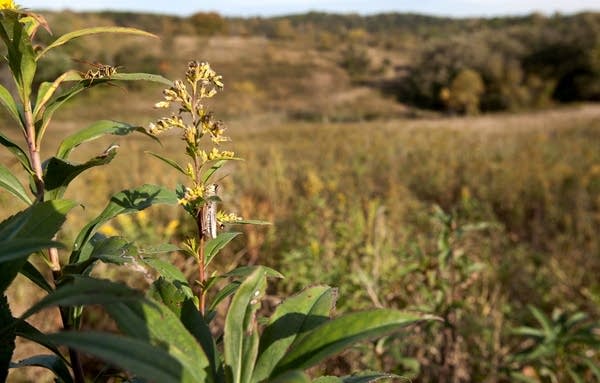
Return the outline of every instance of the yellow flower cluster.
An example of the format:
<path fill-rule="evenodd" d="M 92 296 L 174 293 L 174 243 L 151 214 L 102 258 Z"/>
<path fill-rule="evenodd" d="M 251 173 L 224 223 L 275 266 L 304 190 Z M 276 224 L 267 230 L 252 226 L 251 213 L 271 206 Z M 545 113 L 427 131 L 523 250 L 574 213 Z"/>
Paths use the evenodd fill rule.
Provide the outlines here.
<path fill-rule="evenodd" d="M 204 195 L 204 190 L 205 188 L 201 185 L 196 185 L 191 188 L 186 186 L 185 192 L 183 198 L 179 199 L 178 203 L 183 206 L 187 206 L 192 204 L 198 201 L 203 199 Z"/>
<path fill-rule="evenodd" d="M 13 10 L 17 9 L 17 5 L 11 0 L 0 0 L 0 10 L 9 9 L 9 10 Z"/>
<path fill-rule="evenodd" d="M 238 216 L 234 213 L 227 213 L 220 211 L 218 211 L 216 217 L 218 222 L 221 224 L 235 223 L 240 221 L 244 219 L 243 218 Z"/>

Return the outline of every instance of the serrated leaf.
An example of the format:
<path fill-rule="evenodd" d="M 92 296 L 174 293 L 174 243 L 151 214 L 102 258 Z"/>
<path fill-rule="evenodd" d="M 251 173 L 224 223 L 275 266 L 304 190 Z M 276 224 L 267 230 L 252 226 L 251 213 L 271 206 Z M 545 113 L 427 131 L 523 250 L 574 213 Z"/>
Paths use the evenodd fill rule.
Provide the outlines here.
<path fill-rule="evenodd" d="M 20 361 L 17 363 L 12 363 L 10 368 L 16 368 L 29 367 L 33 366 L 45 368 L 53 372 L 61 381 L 61 382 L 68 383 L 74 382 L 73 381 L 68 368 L 63 359 L 62 359 L 55 355 L 35 355 L 37 356 L 30 357 Z"/>
<path fill-rule="evenodd" d="M 266 271 L 259 267 L 243 281 L 235 293 L 228 311 L 225 321 L 223 343 L 224 341 L 224 358 L 229 380 L 233 383 L 244 383 L 250 381 L 258 352 L 258 333 L 255 318 L 255 314 L 260 306 L 260 301 L 266 287 Z"/>
<path fill-rule="evenodd" d="M 156 38 L 157 36 L 148 32 L 133 28 L 120 27 L 116 27 L 95 27 L 82 29 L 67 33 L 61 36 L 40 52 L 35 59 L 38 60 L 42 57 L 49 51 L 74 39 L 86 36 L 102 33 L 121 33 L 146 36 Z"/>
<path fill-rule="evenodd" d="M 109 150 L 81 164 L 74 164 L 66 160 L 55 157 L 49 159 L 44 170 L 44 179 L 46 191 L 46 199 L 54 199 L 62 197 L 69 183 L 82 173 L 88 169 L 110 163 L 114 158 L 116 154 L 116 150 Z"/>
<path fill-rule="evenodd" d="M 14 176 L 10 170 L 1 164 L 0 165 L 0 187 L 6 190 L 14 196 L 18 198 L 22 201 L 27 205 L 31 205 L 32 202 L 24 187 L 21 184 L 18 179 Z"/>
<path fill-rule="evenodd" d="M 56 355 L 66 361 L 62 355 L 62 354 L 56 345 L 46 339 L 44 334 L 31 325 L 25 321 L 18 321 L 15 328 L 16 335 L 20 337 L 31 341 L 39 344 L 43 346 L 51 351 Z"/>
<path fill-rule="evenodd" d="M 9 330 L 0 332 L 0 381 L 5 381 L 8 373 L 8 369 L 15 347 L 15 342 L 16 334 L 13 327 L 9 325 L 14 321 L 10 309 L 7 299 L 5 295 L 0 295 L 0 327 L 9 327 Z"/>
<path fill-rule="evenodd" d="M 379 309 L 347 314 L 324 323 L 308 333 L 298 342 L 294 344 L 286 355 L 279 362 L 273 372 L 273 376 L 291 369 L 303 369 L 313 366 L 324 359 L 341 351 L 345 348 L 360 341 L 379 337 L 425 319 L 432 318 L 418 314 L 386 309 Z"/>
<path fill-rule="evenodd" d="M 144 185 L 134 189 L 124 190 L 114 195 L 106 207 L 101 214 L 87 224 L 78 235 L 74 243 L 74 248 L 70 258 L 70 263 L 75 263 L 85 261 L 89 256 L 89 252 L 84 252 L 82 257 L 82 249 L 93 235 L 97 232 L 101 225 L 113 218 L 121 214 L 128 214 L 143 210 L 153 205 L 160 204 L 177 204 L 177 195 L 172 191 L 157 185 Z"/>
<path fill-rule="evenodd" d="M 73 134 L 64 139 L 59 146 L 57 152 L 56 157 L 63 159 L 67 158 L 74 149 L 83 143 L 95 140 L 105 135 L 111 135 L 124 136 L 134 132 L 139 132 L 155 139 L 153 136 L 149 135 L 143 127 L 130 125 L 126 123 L 109 120 L 100 120 Z"/>
<path fill-rule="evenodd" d="M 236 237 L 243 233 L 237 232 L 226 232 L 224 233 L 220 233 L 217 237 L 210 240 L 206 242 L 205 249 L 206 265 L 210 264 L 212 260 L 218 253 L 221 250 L 230 242 Z"/>
<path fill-rule="evenodd" d="M 212 378 L 207 372 L 210 363 L 206 355 L 195 339 L 187 330 L 176 315 L 168 308 L 159 302 L 145 303 L 140 302 L 131 304 L 122 303 L 107 305 L 107 310 L 123 332 L 138 339 L 142 339 L 164 349 L 183 366 L 186 373 L 193 378 L 192 382 L 212 382 Z"/>
<path fill-rule="evenodd" d="M 95 304 L 106 304 L 125 301 L 140 301 L 144 296 L 138 291 L 130 288 L 126 285 L 96 278 L 82 277 L 77 277 L 66 283 L 63 284 L 29 308 L 26 312 L 21 315 L 20 319 L 23 320 L 45 308 L 53 306 L 75 306 Z"/>
<path fill-rule="evenodd" d="M 54 290 L 39 271 L 30 262 L 26 262 L 20 271 L 20 273 L 26 277 L 35 284 L 39 287 L 47 292 L 51 292 Z"/>
<path fill-rule="evenodd" d="M 260 338 L 259 357 L 252 378 L 252 382 L 261 382 L 269 378 L 276 365 L 284 356 L 289 347 L 302 335 L 329 320 L 331 312 L 335 303 L 336 294 L 335 290 L 328 286 L 314 286 L 286 299 L 283 303 L 278 306 L 271 317 Z"/>
<path fill-rule="evenodd" d="M 142 378 L 163 383 L 195 383 L 199 381 L 192 378 L 185 370 L 180 362 L 163 349 L 153 346 L 142 340 L 112 334 L 97 332 L 63 332 L 46 335 L 46 340 L 94 355 L 110 363 L 121 367 Z"/>

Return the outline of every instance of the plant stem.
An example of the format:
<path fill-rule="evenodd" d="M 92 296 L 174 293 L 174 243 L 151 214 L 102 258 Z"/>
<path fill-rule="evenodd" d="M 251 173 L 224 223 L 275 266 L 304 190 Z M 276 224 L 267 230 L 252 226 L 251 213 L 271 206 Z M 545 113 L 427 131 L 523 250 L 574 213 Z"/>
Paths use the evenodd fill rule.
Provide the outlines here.
<path fill-rule="evenodd" d="M 43 171 L 42 169 L 39 148 L 36 143 L 36 135 L 31 104 L 28 100 L 23 100 L 24 108 L 25 124 L 26 126 L 25 137 L 27 144 L 32 166 L 34 173 L 34 180 L 36 187 L 36 198 L 39 202 L 43 201 L 44 193 Z"/>
<path fill-rule="evenodd" d="M 40 149 L 37 143 L 35 127 L 31 103 L 27 100 L 23 100 L 24 112 L 26 129 L 25 136 L 32 167 L 34 172 L 34 180 L 36 187 L 36 199 L 38 202 L 42 202 L 44 198 L 44 194 L 45 186 L 43 178 L 43 172 L 40 155 Z M 48 250 L 52 272 L 61 271 L 58 252 L 56 248 L 52 248 Z"/>
<path fill-rule="evenodd" d="M 76 350 L 72 348 L 68 348 L 69 356 L 71 363 L 74 376 L 74 383 L 85 383 L 85 377 L 79 354 Z M 66 308 L 60 308 L 60 312 L 64 330 L 68 330 L 72 329 L 69 319 L 70 315 L 70 309 Z"/>
<path fill-rule="evenodd" d="M 199 262 L 199 277 L 201 285 L 201 290 L 199 294 L 199 303 L 200 311 L 204 316 L 206 307 L 206 292 L 205 288 L 206 274 L 206 268 L 205 261 L 204 246 L 205 240 L 203 234 L 200 234 Z"/>

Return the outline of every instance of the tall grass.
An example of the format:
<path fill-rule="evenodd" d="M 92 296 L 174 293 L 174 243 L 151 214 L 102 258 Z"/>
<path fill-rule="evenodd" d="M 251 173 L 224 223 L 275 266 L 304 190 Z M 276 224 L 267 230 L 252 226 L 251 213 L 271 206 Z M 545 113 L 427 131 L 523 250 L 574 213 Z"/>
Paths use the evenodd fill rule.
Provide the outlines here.
<path fill-rule="evenodd" d="M 271 292 L 290 292 L 308 284 L 325 283 L 340 287 L 342 299 L 338 304 L 338 311 L 376 306 L 428 309 L 433 301 L 429 271 L 442 227 L 432 216 L 435 205 L 453 216 L 457 226 L 481 227 L 451 240 L 455 253 L 477 266 L 460 284 L 460 298 L 468 308 L 460 326 L 462 332 L 456 355 L 457 369 L 474 381 L 499 374 L 511 351 L 519 345 L 509 335 L 509 327 L 531 320 L 526 304 L 533 304 L 544 309 L 584 310 L 597 319 L 600 305 L 600 241 L 597 235 L 600 231 L 600 107 L 591 106 L 520 115 L 495 115 L 473 118 L 438 119 L 334 124 L 284 122 L 280 124 L 261 120 L 238 120 L 230 123 L 234 150 L 247 160 L 222 174 L 232 173 L 221 181 L 231 204 L 239 215 L 273 221 L 272 228 L 244 227 L 246 238 L 226 254 L 217 267 L 226 268 L 241 261 L 266 263 L 293 277 L 272 286 Z M 94 193 L 104 194 L 145 182 L 173 183 L 177 180 L 163 180 L 164 165 L 141 152 L 155 145 L 141 136 L 123 145 L 113 167 L 127 165 L 128 175 L 97 169 L 80 182 L 96 184 Z M 421 363 L 420 381 L 435 381 L 436 370 L 427 364 L 435 359 L 423 344 L 435 341 L 423 334 L 413 336 L 412 341 L 396 344 L 399 356 L 376 361 L 385 369 L 406 372 L 404 356 L 411 356 Z M 158 209 L 145 218 L 165 228 L 178 219 L 177 212 Z M 78 200 L 86 201 L 90 217 L 102 208 L 92 195 L 77 195 Z M 368 362 L 349 358 L 346 367 L 339 360 L 328 365 L 350 370 Z M 177 136 L 163 138 L 167 151 L 179 145 Z M 194 228 L 179 225 L 179 238 Z"/>

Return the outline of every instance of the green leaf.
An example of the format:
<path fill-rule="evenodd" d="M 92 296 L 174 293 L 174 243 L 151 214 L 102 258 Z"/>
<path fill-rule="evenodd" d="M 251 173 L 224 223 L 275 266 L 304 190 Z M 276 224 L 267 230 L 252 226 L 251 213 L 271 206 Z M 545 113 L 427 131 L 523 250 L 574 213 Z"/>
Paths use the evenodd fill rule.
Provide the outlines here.
<path fill-rule="evenodd" d="M 341 351 L 345 348 L 360 341 L 379 337 L 425 319 L 434 318 L 418 314 L 386 309 L 373 310 L 348 314 L 334 319 L 324 323 L 307 334 L 298 342 L 294 344 L 286 355 L 277 365 L 274 371 L 274 375 L 292 369 L 305 369 L 318 363 L 324 359 Z"/>
<path fill-rule="evenodd" d="M 224 382 L 224 378 L 220 358 L 217 350 L 217 346 L 207 323 L 198 310 L 196 303 L 191 299 L 186 299 L 181 306 L 180 321 L 199 343 L 210 362 L 211 374 L 215 377 L 214 381 L 220 382 Z"/>
<path fill-rule="evenodd" d="M 108 238 L 101 234 L 97 233 L 89 240 L 88 245 L 89 255 L 86 256 L 86 260 L 81 262 L 67 265 L 63 268 L 63 274 L 68 275 L 88 275 L 91 271 L 93 265 L 99 260 L 105 263 L 109 263 L 113 264 L 122 265 L 129 262 L 132 262 L 137 254 L 137 247 L 123 238 L 117 236 Z"/>
<path fill-rule="evenodd" d="M 225 299 L 236 292 L 239 287 L 240 282 L 232 282 L 227 285 L 220 290 L 215 296 L 212 300 L 209 307 L 209 311 L 214 311 L 220 302 L 221 302 Z"/>
<path fill-rule="evenodd" d="M 30 174 L 34 173 L 33 171 L 27 155 L 18 145 L 10 140 L 0 132 L 0 144 L 6 147 L 9 151 L 13 153 L 13 154 L 21 164 L 26 171 Z"/>
<path fill-rule="evenodd" d="M 10 362 L 15 348 L 15 342 L 16 334 L 13 327 L 9 325 L 9 330 L 0 332 L 0 381 L 4 382 L 6 379 Z M 6 324 L 10 324 L 14 322 L 6 296 L 2 295 L 0 298 L 0 323 L 4 328 Z"/>
<path fill-rule="evenodd" d="M 215 238 L 211 239 L 206 243 L 205 248 L 206 265 L 208 265 L 217 254 L 222 249 L 230 242 L 236 237 L 243 233 L 237 232 L 224 232 L 226 233 L 221 233 Z"/>
<path fill-rule="evenodd" d="M 122 331 L 129 336 L 144 340 L 165 349 L 170 355 L 180 363 L 186 375 L 190 377 L 192 382 L 211 382 L 212 378 L 207 372 L 210 363 L 206 355 L 195 339 L 187 330 L 176 315 L 166 306 L 158 302 L 146 303 L 139 302 L 135 303 L 120 303 L 107 305 L 106 309 Z"/>
<path fill-rule="evenodd" d="M 181 248 L 175 245 L 171 244 L 159 244 L 161 245 L 152 246 L 141 248 L 138 250 L 140 254 L 147 255 L 159 254 L 173 252 L 182 250 L 181 249 Z"/>
<path fill-rule="evenodd" d="M 173 85 L 173 82 L 159 75 L 146 73 L 116 73 L 110 77 L 110 80 L 129 81 L 144 81 L 153 82 L 165 85 L 169 87 Z"/>
<path fill-rule="evenodd" d="M 54 290 L 46 280 L 42 274 L 29 262 L 26 262 L 20 271 L 20 273 L 26 277 L 34 283 L 39 287 L 49 293 Z"/>
<path fill-rule="evenodd" d="M 105 280 L 85 277 L 76 277 L 71 281 L 64 283 L 51 293 L 47 295 L 27 310 L 20 318 L 23 320 L 45 308 L 53 306 L 75 306 L 95 304 L 105 304 L 126 301 L 138 301 L 143 299 L 143 295 L 138 291 L 130 288 L 126 285 Z"/>
<path fill-rule="evenodd" d="M 26 239 L 32 237 L 51 240 L 58 231 L 66 219 L 66 213 L 75 206 L 75 202 L 66 200 L 55 200 L 35 204 L 0 223 L 0 237 L 5 240 L 14 239 Z M 10 262 L 3 263 L 2 267 L 0 267 L 0 291 L 4 291 L 16 276 L 28 259 L 24 257 Z"/>
<path fill-rule="evenodd" d="M 512 334 L 526 336 L 538 338 L 544 338 L 545 334 L 542 330 L 534 328 L 528 327 L 517 327 L 519 328 L 512 329 L 511 332 Z"/>
<path fill-rule="evenodd" d="M 184 274 L 176 267 L 170 263 L 156 258 L 144 257 L 141 261 L 153 269 L 157 271 L 160 275 L 168 281 L 175 283 L 189 298 L 194 297 L 193 293 Z"/>
<path fill-rule="evenodd" d="M 329 320 L 331 312 L 334 306 L 337 292 L 328 286 L 316 286 L 307 289 L 294 296 L 287 298 L 274 312 L 260 339 L 259 357 L 252 378 L 252 382 L 261 382 L 269 378 L 276 365 L 284 356 L 289 347 L 302 335 Z"/>
<path fill-rule="evenodd" d="M 55 355 L 37 355 L 20 361 L 16 363 L 11 364 L 11 368 L 29 367 L 33 366 L 45 368 L 52 371 L 61 381 L 61 382 L 68 383 L 74 382 L 73 381 L 68 368 L 64 360 Z"/>
<path fill-rule="evenodd" d="M 187 176 L 186 172 L 177 162 L 173 160 L 158 154 L 148 151 L 144 152 L 162 161 L 170 166 L 182 174 Z"/>
<path fill-rule="evenodd" d="M 99 138 L 105 135 L 111 135 L 124 136 L 134 132 L 138 132 L 154 138 L 154 137 L 148 134 L 143 127 L 130 125 L 126 123 L 109 120 L 101 120 L 95 122 L 84 129 L 80 130 L 64 139 L 59 146 L 57 152 L 56 157 L 63 159 L 67 158 L 73 149 L 82 144 Z"/>
<path fill-rule="evenodd" d="M 5 108 L 8 112 L 11 117 L 16 121 L 23 130 L 23 124 L 16 104 L 12 96 L 8 90 L 4 86 L 0 85 L 0 102 Z"/>
<path fill-rule="evenodd" d="M 584 358 L 583 360 L 584 364 L 588 367 L 595 377 L 598 382 L 600 382 L 600 365 L 589 358 Z"/>
<path fill-rule="evenodd" d="M 0 187 L 4 189 L 21 200 L 27 205 L 31 205 L 32 202 L 24 187 L 21 184 L 18 179 L 14 176 L 10 170 L 1 164 L 0 165 Z"/>
<path fill-rule="evenodd" d="M 78 72 L 74 70 L 69 70 L 61 75 L 55 80 L 52 82 L 43 82 L 39 87 L 35 106 L 33 112 L 34 121 L 38 120 L 38 116 L 40 112 L 44 108 L 47 103 L 52 97 L 61 84 L 66 81 L 71 81 L 80 78 L 80 76 Z"/>
<path fill-rule="evenodd" d="M 4 241 L 0 241 L 0 265 L 23 258 L 26 258 L 33 253 L 48 248 L 64 248 L 63 244 L 59 242 L 43 238 L 19 238 L 17 239 L 9 239 Z"/>
<path fill-rule="evenodd" d="M 156 185 L 144 185 L 134 189 L 124 190 L 114 195 L 111 199 L 109 203 L 99 216 L 94 219 L 87 224 L 78 235 L 74 243 L 74 248 L 70 258 L 70 263 L 75 263 L 87 260 L 91 252 L 82 252 L 82 250 L 90 239 L 95 234 L 102 224 L 121 214 L 128 214 L 143 210 L 153 205 L 160 204 L 177 204 L 177 195 L 172 191 Z"/>
<path fill-rule="evenodd" d="M 157 36 L 148 32 L 133 28 L 119 27 L 95 27 L 91 28 L 87 28 L 67 33 L 61 36 L 39 53 L 36 58 L 37 61 L 47 53 L 47 52 L 72 40 L 78 38 L 85 36 L 102 33 L 121 33 L 146 36 L 157 38 Z"/>
<path fill-rule="evenodd" d="M 384 379 L 400 379 L 403 377 L 393 374 L 378 372 L 365 372 L 342 377 L 342 383 L 366 383 L 373 382 Z M 410 381 L 408 378 L 404 380 Z"/>
<path fill-rule="evenodd" d="M 218 170 L 226 164 L 228 160 L 219 160 L 215 162 L 214 162 L 208 170 L 203 173 L 201 177 L 202 183 L 206 183 Z"/>
<path fill-rule="evenodd" d="M 46 192 L 45 199 L 54 199 L 62 197 L 67 187 L 71 181 L 75 179 L 78 175 L 91 168 L 107 164 L 113 160 L 116 154 L 114 147 L 110 147 L 108 150 L 84 163 L 80 164 L 74 164 L 62 159 L 55 157 L 49 159 L 45 168 L 44 177 Z"/>
<path fill-rule="evenodd" d="M 250 381 L 258 351 L 258 333 L 255 318 L 256 312 L 260 306 L 260 301 L 266 287 L 266 273 L 263 268 L 257 267 L 238 288 L 233 298 L 225 320 L 224 335 L 224 356 L 226 367 L 226 371 L 232 383 L 242 383 Z"/>
<path fill-rule="evenodd" d="M 293 371 L 288 371 L 269 381 L 271 383 L 310 383 L 311 381 L 308 375 L 303 372 L 299 370 L 291 370 Z"/>
<path fill-rule="evenodd" d="M 320 377 L 314 380 L 313 379 L 313 383 L 365 383 L 374 382 L 383 379 L 401 379 L 402 377 L 394 374 L 374 372 L 364 372 L 357 374 L 342 377 L 330 376 L 326 376 Z M 410 381 L 406 377 L 405 380 Z"/>
<path fill-rule="evenodd" d="M 56 345 L 45 338 L 45 334 L 44 334 L 31 325 L 25 321 L 18 321 L 15 328 L 17 336 L 31 341 L 39 344 L 43 346 L 51 351 L 56 355 L 66 361 L 62 355 L 62 354 Z"/>
<path fill-rule="evenodd" d="M 180 362 L 164 350 L 151 345 L 144 341 L 124 336 L 98 332 L 62 332 L 45 336 L 47 340 L 94 355 L 110 363 L 121 367 L 142 378 L 161 383 L 187 383 L 200 382 L 200 380 L 194 381 L 190 376 L 186 374 Z"/>
<path fill-rule="evenodd" d="M 35 55 L 30 36 L 28 35 L 24 25 L 18 19 L 18 17 L 3 18 L 2 37 L 5 41 L 8 53 L 8 63 L 17 85 L 18 91 L 22 102 L 30 102 L 31 87 L 36 71 L 36 66 Z M 11 28 L 12 32 L 9 39 L 5 28 Z"/>
<path fill-rule="evenodd" d="M 546 337 L 552 337 L 554 332 L 552 324 L 548 318 L 544 314 L 544 313 L 534 306 L 529 305 L 528 307 L 531 312 L 539 323 L 541 325 Z"/>
<path fill-rule="evenodd" d="M 153 282 L 146 295 L 154 300 L 162 303 L 172 311 L 176 316 L 181 317 L 181 308 L 185 299 L 191 299 L 191 297 L 182 291 L 182 289 L 164 278 L 161 277 Z"/>
<path fill-rule="evenodd" d="M 54 114 L 62 105 L 87 88 L 85 84 L 81 83 L 77 83 L 77 84 L 65 90 L 60 94 L 48 102 L 47 103 L 45 108 L 40 111 L 36 116 L 36 128 L 37 140 L 36 144 L 39 146 L 47 128 Z"/>
<path fill-rule="evenodd" d="M 314 383 L 343 383 L 343 382 L 342 378 L 335 376 L 323 376 L 311 381 Z"/>
<path fill-rule="evenodd" d="M 242 220 L 238 220 L 228 223 L 229 224 L 235 225 L 236 224 L 242 224 L 261 225 L 272 225 L 272 223 L 267 221 L 257 220 L 250 220 L 240 219 Z"/>
<path fill-rule="evenodd" d="M 264 266 L 241 266 L 222 275 L 222 277 L 246 277 L 253 273 L 257 269 L 259 268 L 265 271 L 267 277 L 270 277 L 282 279 L 285 277 L 281 273 L 271 268 Z"/>

